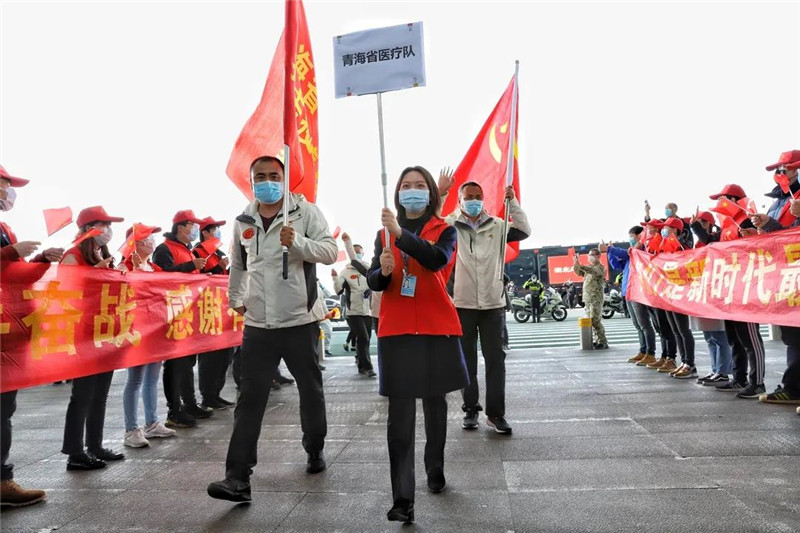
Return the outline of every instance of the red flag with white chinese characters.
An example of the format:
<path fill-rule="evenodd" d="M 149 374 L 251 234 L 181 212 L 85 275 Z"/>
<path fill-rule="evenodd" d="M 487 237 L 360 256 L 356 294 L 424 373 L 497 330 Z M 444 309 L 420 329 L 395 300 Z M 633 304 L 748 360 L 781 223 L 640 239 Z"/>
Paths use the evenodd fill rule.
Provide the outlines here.
<path fill-rule="evenodd" d="M 72 211 L 70 207 L 65 207 L 63 208 L 45 209 L 43 212 L 46 224 L 48 238 L 71 223 L 73 219 Z"/>
<path fill-rule="evenodd" d="M 479 183 L 483 189 L 484 199 L 484 208 L 491 216 L 504 217 L 504 201 L 508 160 L 514 79 L 511 82 L 495 107 L 462 161 L 455 171 L 453 186 L 444 203 L 442 214 L 446 216 L 458 208 L 458 189 L 464 182 L 473 181 Z M 520 196 L 516 138 L 514 144 L 513 187 L 519 200 Z M 519 242 L 514 242 L 507 245 L 505 262 L 513 261 L 519 253 Z M 517 117 L 520 110 L 517 105 Z M 519 124 L 517 119 L 517 137 Z"/>
<path fill-rule="evenodd" d="M 290 164 L 290 189 L 295 193 L 302 193 L 309 201 L 314 202 L 316 197 L 318 170 L 318 108 L 316 73 L 304 8 L 301 0 L 287 0 L 286 4 L 284 81 L 283 120 L 284 143 L 289 146 L 291 159 Z"/>

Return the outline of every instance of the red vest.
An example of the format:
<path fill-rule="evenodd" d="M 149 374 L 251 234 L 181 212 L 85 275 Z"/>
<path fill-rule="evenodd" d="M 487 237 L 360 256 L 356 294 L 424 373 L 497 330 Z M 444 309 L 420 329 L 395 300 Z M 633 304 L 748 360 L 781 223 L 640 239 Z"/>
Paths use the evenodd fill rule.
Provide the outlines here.
<path fill-rule="evenodd" d="M 796 219 L 790 212 L 791 202 L 787 201 L 784 205 L 778 217 L 778 222 L 784 227 L 789 227 L 793 224 Z M 800 201 L 800 189 L 793 194 L 793 198 Z"/>
<path fill-rule="evenodd" d="M 0 222 L 0 227 L 7 236 L 10 242 L 10 245 L 17 244 L 18 240 L 16 236 L 8 225 L 4 222 Z M 17 256 L 16 252 L 12 252 L 16 257 L 15 261 L 23 261 L 23 259 Z"/>
<path fill-rule="evenodd" d="M 191 250 L 181 243 L 167 238 L 164 243 L 168 247 L 173 258 L 173 265 L 178 265 L 189 262 L 192 262 L 195 258 Z M 193 272 L 197 272 L 196 268 Z"/>
<path fill-rule="evenodd" d="M 204 273 L 208 273 L 212 271 L 215 267 L 219 265 L 220 261 L 220 257 L 215 253 L 210 255 L 202 245 L 202 243 L 198 243 L 194 248 L 194 254 L 199 258 L 207 258 L 206 265 L 202 271 Z"/>
<path fill-rule="evenodd" d="M 73 256 L 79 266 L 93 266 L 86 262 L 81 253 L 78 246 L 71 248 L 64 253 L 62 259 L 62 263 L 65 258 L 69 256 Z"/>
<path fill-rule="evenodd" d="M 416 276 L 415 297 L 401 296 L 400 291 L 403 278 L 403 261 L 401 252 L 394 244 L 395 237 L 391 237 L 392 249 L 395 261 L 395 266 L 389 286 L 382 292 L 378 337 L 386 337 L 400 335 L 424 335 L 461 336 L 462 331 L 458 316 L 452 301 L 446 290 L 446 285 L 455 263 L 455 252 L 448 264 L 436 273 L 425 268 L 409 256 L 408 270 L 410 275 Z M 418 237 L 432 243 L 437 242 L 442 232 L 450 226 L 438 217 L 432 217 L 423 228 Z M 381 232 L 382 241 L 386 236 Z"/>

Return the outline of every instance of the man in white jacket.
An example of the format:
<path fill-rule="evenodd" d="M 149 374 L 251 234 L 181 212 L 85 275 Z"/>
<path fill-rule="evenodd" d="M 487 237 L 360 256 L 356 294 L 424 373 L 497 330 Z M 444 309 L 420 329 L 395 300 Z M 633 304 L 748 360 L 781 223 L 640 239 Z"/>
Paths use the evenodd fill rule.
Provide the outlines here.
<path fill-rule="evenodd" d="M 251 501 L 250 476 L 257 461 L 256 451 L 272 379 L 282 357 L 296 381 L 300 397 L 300 413 L 304 447 L 308 455 L 307 472 L 320 473 L 326 466 L 322 450 L 327 430 L 326 411 L 321 372 L 317 364 L 318 322 L 324 318 L 324 306 L 317 305 L 316 263 L 333 264 L 336 260 L 337 246 L 319 209 L 301 196 L 292 195 L 288 200 L 288 226 L 281 226 L 284 171 L 281 160 L 265 156 L 257 159 L 250 165 L 255 199 L 235 221 L 229 278 L 229 306 L 243 316 L 245 325 L 242 344 L 240 390 L 234 414 L 234 425 L 226 461 L 226 476 L 223 481 L 211 483 L 207 491 L 211 497 L 238 502 Z M 282 245 L 289 248 L 288 279 L 282 279 Z"/>
<path fill-rule="evenodd" d="M 370 290 L 367 284 L 366 275 L 369 265 L 363 258 L 363 249 L 359 244 L 353 245 L 348 233 L 343 233 L 342 238 L 350 261 L 340 274 L 334 269 L 332 273 L 335 291 L 339 294 L 344 294 L 344 305 L 346 309 L 346 320 L 356 342 L 356 357 L 359 374 L 372 378 L 376 376 L 370 357 L 369 348 L 371 333 L 372 320 L 370 308 Z"/>
<path fill-rule="evenodd" d="M 503 348 L 503 330 L 505 310 L 505 291 L 502 272 L 499 268 L 502 240 L 503 219 L 491 216 L 483 209 L 483 190 L 477 182 L 466 182 L 459 189 L 459 208 L 447 217 L 446 221 L 457 229 L 458 243 L 453 294 L 463 332 L 461 342 L 469 372 L 470 384 L 462 390 L 464 417 L 462 427 L 469 430 L 478 428 L 478 413 L 483 409 L 479 402 L 479 391 L 477 377 L 477 343 L 479 334 L 486 367 L 486 408 L 487 424 L 500 434 L 510 434 L 513 430 L 505 419 L 505 352 Z M 504 195 L 510 202 L 507 242 L 519 241 L 528 237 L 531 231 L 525 214 L 515 197 L 514 189 L 508 186 Z M 452 185 L 452 178 L 445 173 L 440 177 L 439 188 L 443 196 Z"/>

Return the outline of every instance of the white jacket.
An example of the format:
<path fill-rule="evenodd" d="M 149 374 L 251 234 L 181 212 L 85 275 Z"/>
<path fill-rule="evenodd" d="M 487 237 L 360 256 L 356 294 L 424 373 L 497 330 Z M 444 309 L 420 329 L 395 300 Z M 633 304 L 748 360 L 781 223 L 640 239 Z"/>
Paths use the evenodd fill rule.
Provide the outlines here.
<path fill-rule="evenodd" d="M 485 310 L 505 307 L 504 286 L 498 264 L 501 251 L 503 219 L 490 216 L 483 211 L 477 229 L 473 228 L 466 216 L 458 208 L 444 220 L 456 228 L 458 237 L 457 257 L 454 274 L 454 303 L 457 308 Z M 510 202 L 508 230 L 515 229 L 529 236 L 531 229 L 525 214 L 516 199 Z"/>
<path fill-rule="evenodd" d="M 324 306 L 314 306 L 318 299 L 316 271 L 315 263 L 334 264 L 337 254 L 337 246 L 328 228 L 327 222 L 317 206 L 308 202 L 300 195 L 292 195 L 289 201 L 288 223 L 295 229 L 295 240 L 289 251 L 288 279 L 282 280 L 282 250 L 279 236 L 282 225 L 283 211 L 279 212 L 269 229 L 265 232 L 256 201 L 252 202 L 234 222 L 230 259 L 229 294 L 229 307 L 234 308 L 242 306 L 246 308 L 245 325 L 270 329 L 299 326 L 322 320 L 324 316 Z"/>
<path fill-rule="evenodd" d="M 359 272 L 353 265 L 351 261 L 342 271 L 334 281 L 334 288 L 337 293 L 344 291 L 346 297 L 344 302 L 347 307 L 347 314 L 355 316 L 370 316 L 370 301 L 366 277 Z M 370 266 L 363 261 L 355 259 L 353 260 L 363 265 L 365 272 Z M 346 284 L 348 290 L 343 290 Z"/>

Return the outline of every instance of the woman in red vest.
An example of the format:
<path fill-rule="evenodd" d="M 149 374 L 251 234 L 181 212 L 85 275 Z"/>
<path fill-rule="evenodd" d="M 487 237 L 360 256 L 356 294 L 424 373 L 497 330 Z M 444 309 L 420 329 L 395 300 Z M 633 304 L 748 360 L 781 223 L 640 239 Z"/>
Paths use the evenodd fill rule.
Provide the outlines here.
<path fill-rule="evenodd" d="M 124 455 L 102 447 L 103 433 L 107 399 L 114 371 L 102 373 L 73 379 L 71 396 L 66 415 L 62 453 L 68 454 L 67 470 L 92 470 L 104 468 L 107 461 L 124 460 Z M 61 264 L 100 268 L 111 268 L 113 259 L 107 246 L 113 236 L 111 224 L 115 222 L 122 222 L 124 218 L 109 216 L 101 205 L 81 210 L 76 221 L 82 236 L 93 229 L 100 230 L 99 234 L 84 240 L 64 254 Z M 84 450 L 84 431 L 86 448 Z"/>
<path fill-rule="evenodd" d="M 387 515 L 389 520 L 407 522 L 414 520 L 414 455 L 416 398 L 422 398 L 426 431 L 425 466 L 429 490 L 436 494 L 445 489 L 444 465 L 447 415 L 446 393 L 464 388 L 470 382 L 460 344 L 461 328 L 455 308 L 446 290 L 446 284 L 452 270 L 457 231 L 435 214 L 440 198 L 437 186 L 429 172 L 421 167 L 409 167 L 402 172 L 394 194 L 397 217 L 388 208 L 382 211 L 382 224 L 390 232 L 390 243 L 385 243 L 385 232 L 381 230 L 375 242 L 375 251 L 368 277 L 368 285 L 372 291 L 383 291 L 378 333 L 378 353 L 380 394 L 389 398 L 388 423 L 388 442 L 394 505 Z"/>

